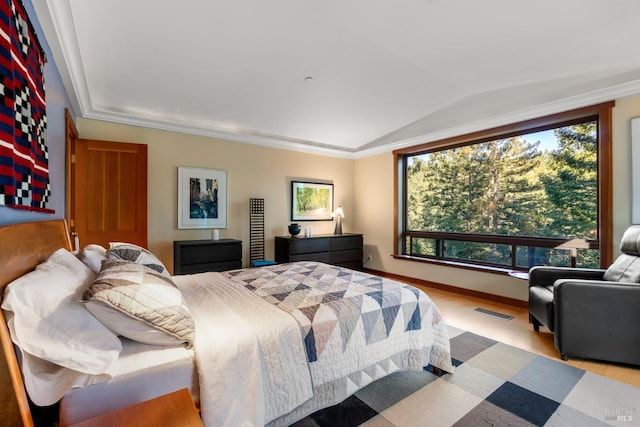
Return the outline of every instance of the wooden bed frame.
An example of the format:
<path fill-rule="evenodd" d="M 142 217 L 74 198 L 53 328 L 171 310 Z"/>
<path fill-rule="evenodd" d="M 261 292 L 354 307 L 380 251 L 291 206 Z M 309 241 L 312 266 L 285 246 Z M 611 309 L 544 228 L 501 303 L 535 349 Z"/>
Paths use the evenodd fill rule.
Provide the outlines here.
<path fill-rule="evenodd" d="M 17 278 L 33 270 L 36 266 L 44 261 L 56 250 L 60 248 L 72 249 L 70 235 L 66 220 L 50 220 L 9 225 L 0 227 L 0 292 L 0 301 L 3 295 L 5 286 Z M 7 425 L 15 425 L 34 426 L 29 404 L 14 346 L 11 340 L 4 315 L 0 309 L 0 338 L 4 357 L 0 358 L 0 402 L 4 402 L 0 408 L 0 419 Z"/>

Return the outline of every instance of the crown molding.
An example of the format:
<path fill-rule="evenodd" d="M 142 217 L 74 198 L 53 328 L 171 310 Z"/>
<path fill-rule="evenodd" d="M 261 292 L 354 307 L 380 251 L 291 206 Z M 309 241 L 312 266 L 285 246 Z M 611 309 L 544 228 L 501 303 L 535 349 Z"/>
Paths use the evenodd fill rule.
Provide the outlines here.
<path fill-rule="evenodd" d="M 139 118 L 125 114 L 107 113 L 93 110 L 83 114 L 83 118 L 98 120 L 128 125 L 186 134 L 194 135 L 264 146 L 292 151 L 296 151 L 311 154 L 352 159 L 356 157 L 354 152 L 314 145 L 312 143 L 296 142 L 270 137 L 232 132 L 184 125 L 177 123 Z"/>
<path fill-rule="evenodd" d="M 549 115 L 638 94 L 640 93 L 640 79 L 583 94 L 578 95 L 493 117 L 453 127 L 374 147 L 351 151 L 315 145 L 311 143 L 289 141 L 284 139 L 202 128 L 175 123 L 137 118 L 132 116 L 91 110 L 84 113 L 83 117 L 87 118 L 181 133 L 203 136 L 312 154 L 351 159 L 363 158 L 390 152 L 394 150 L 496 127 Z"/>

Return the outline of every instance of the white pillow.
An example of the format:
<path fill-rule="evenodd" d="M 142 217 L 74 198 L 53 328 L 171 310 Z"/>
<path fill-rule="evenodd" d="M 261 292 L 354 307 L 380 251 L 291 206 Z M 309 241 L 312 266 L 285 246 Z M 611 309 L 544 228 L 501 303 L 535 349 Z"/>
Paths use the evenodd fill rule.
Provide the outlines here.
<path fill-rule="evenodd" d="M 33 271 L 15 280 L 7 286 L 2 304 L 13 341 L 23 354 L 23 372 L 30 397 L 37 405 L 49 405 L 58 400 L 65 391 L 65 384 L 85 384 L 92 381 L 88 376 L 108 374 L 117 360 L 122 347 L 120 339 L 90 314 L 80 301 L 83 292 L 95 277 L 94 273 L 72 254 L 64 249 L 59 249 Z M 66 380 L 59 379 L 67 374 Z"/>
<path fill-rule="evenodd" d="M 95 317 L 115 332 L 132 340 L 151 345 L 173 345 L 185 343 L 190 347 L 194 340 L 195 326 L 189 310 L 181 293 L 170 278 L 145 265 L 127 261 L 109 259 L 103 262 L 101 271 L 95 281 L 83 295 L 86 307 Z"/>
<path fill-rule="evenodd" d="M 99 245 L 95 244 L 91 244 L 86 246 L 77 256 L 81 261 L 96 274 L 98 274 L 101 268 L 102 262 L 103 260 L 107 259 L 107 250 L 103 247 Z"/>

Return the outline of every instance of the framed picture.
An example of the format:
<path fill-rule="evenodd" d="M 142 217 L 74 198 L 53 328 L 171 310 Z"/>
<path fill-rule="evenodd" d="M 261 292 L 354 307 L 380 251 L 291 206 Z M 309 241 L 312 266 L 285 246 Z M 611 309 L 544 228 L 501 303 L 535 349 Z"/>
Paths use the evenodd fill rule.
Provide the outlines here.
<path fill-rule="evenodd" d="M 333 211 L 333 184 L 308 182 L 292 181 L 292 209 L 291 220 L 308 221 L 332 220 L 331 214 Z"/>
<path fill-rule="evenodd" d="M 178 167 L 178 229 L 207 228 L 227 228 L 227 171 L 211 169 L 186 167 Z"/>

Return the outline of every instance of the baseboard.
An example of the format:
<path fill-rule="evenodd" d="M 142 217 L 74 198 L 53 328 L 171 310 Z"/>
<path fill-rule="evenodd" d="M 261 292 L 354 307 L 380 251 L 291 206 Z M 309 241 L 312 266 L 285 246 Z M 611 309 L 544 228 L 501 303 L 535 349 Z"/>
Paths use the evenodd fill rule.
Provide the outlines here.
<path fill-rule="evenodd" d="M 528 301 L 521 300 L 502 296 L 479 291 L 458 287 L 425 280 L 372 269 L 366 268 L 365 272 L 372 274 L 411 284 L 416 284 L 422 286 L 450 292 L 468 296 L 480 298 L 495 302 L 497 302 L 512 305 L 518 307 L 528 308 Z"/>

